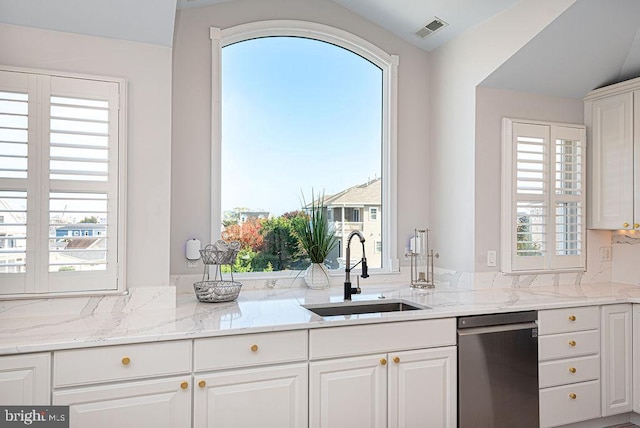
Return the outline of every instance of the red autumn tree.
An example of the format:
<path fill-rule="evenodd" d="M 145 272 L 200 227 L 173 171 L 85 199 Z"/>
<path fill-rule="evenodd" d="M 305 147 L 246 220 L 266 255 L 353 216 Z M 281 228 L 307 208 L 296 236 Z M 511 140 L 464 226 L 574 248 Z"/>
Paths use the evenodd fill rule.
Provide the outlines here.
<path fill-rule="evenodd" d="M 263 245 L 263 236 L 261 232 L 263 221 L 262 219 L 249 218 L 245 222 L 238 224 L 231 224 L 225 227 L 222 233 L 222 239 L 226 241 L 237 241 L 241 243 L 241 248 L 243 249 L 248 248 L 256 252 L 262 251 Z"/>

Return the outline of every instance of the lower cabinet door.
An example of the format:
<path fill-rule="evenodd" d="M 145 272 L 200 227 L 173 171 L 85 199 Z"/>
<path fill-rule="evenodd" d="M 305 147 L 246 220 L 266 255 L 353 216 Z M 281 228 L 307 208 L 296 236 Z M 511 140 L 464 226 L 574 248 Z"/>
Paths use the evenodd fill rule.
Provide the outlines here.
<path fill-rule="evenodd" d="M 274 428 L 293 428 L 306 427 L 308 418 L 307 408 L 308 374 L 306 363 L 301 363 L 273 367 L 246 369 L 194 376 L 194 428 L 243 428 L 247 427 Z"/>
<path fill-rule="evenodd" d="M 55 390 L 53 394 L 53 405 L 70 405 L 69 419 L 71 428 L 136 428 L 145 427 L 164 428 L 191 427 L 191 388 L 190 377 L 181 377 L 97 386 L 92 386 L 62 390 Z"/>
<path fill-rule="evenodd" d="M 388 394 L 389 428 L 430 427 L 457 427 L 457 356 L 456 347 L 447 347 L 428 350 L 423 350 L 393 353 L 389 353 Z"/>
<path fill-rule="evenodd" d="M 50 353 L 43 353 L 41 354 L 34 354 L 0 357 L 0 405 L 49 405 L 51 384 Z"/>
<path fill-rule="evenodd" d="M 344 358 L 310 363 L 310 382 L 309 397 L 310 415 L 309 428 L 384 428 L 387 424 L 387 353 L 360 357 Z"/>

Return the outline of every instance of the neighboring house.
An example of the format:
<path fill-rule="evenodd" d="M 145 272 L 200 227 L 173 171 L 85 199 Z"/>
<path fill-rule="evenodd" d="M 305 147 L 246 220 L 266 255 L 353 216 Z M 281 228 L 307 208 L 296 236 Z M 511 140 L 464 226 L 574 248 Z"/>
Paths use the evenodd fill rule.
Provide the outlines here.
<path fill-rule="evenodd" d="M 55 230 L 55 235 L 57 238 L 64 237 L 78 237 L 82 236 L 89 237 L 106 236 L 106 225 L 97 223 L 79 223 L 77 224 L 68 224 L 56 227 Z"/>
<path fill-rule="evenodd" d="M 266 211 L 252 211 L 248 209 L 242 208 L 236 208 L 231 211 L 225 211 L 223 214 L 223 223 L 226 224 L 232 222 L 239 224 L 244 223 L 250 219 L 268 219 L 270 216 L 270 212 Z"/>
<path fill-rule="evenodd" d="M 334 254 L 330 255 L 329 260 L 337 259 L 341 268 L 345 268 L 344 261 L 348 235 L 355 230 L 361 231 L 365 238 L 365 251 L 369 268 L 378 268 L 382 266 L 381 254 L 382 244 L 381 199 L 381 179 L 377 178 L 362 184 L 356 185 L 334 195 L 324 197 L 324 204 L 327 209 L 327 215 L 329 222 L 335 229 L 339 242 Z M 361 246 L 358 239 L 354 238 L 351 243 L 351 258 L 352 264 L 358 261 L 362 256 Z"/>

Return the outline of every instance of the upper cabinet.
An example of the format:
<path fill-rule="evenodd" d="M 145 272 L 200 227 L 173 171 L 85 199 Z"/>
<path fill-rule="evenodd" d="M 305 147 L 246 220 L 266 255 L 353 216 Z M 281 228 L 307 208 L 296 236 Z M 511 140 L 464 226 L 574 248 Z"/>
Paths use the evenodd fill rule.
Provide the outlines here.
<path fill-rule="evenodd" d="M 640 228 L 640 78 L 613 85 L 593 91 L 585 97 L 585 119 L 588 136 L 588 228 L 616 230 L 621 229 L 636 230 Z"/>

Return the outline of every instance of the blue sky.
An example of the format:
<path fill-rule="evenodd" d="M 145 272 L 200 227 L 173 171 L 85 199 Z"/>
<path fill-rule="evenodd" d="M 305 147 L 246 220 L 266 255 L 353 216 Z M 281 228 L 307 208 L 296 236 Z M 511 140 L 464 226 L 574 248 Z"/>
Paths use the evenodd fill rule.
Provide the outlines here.
<path fill-rule="evenodd" d="M 242 42 L 222 48 L 222 211 L 240 207 L 266 210 L 277 215 L 300 208 L 301 190 L 309 200 L 312 187 L 329 195 L 381 175 L 382 70 L 359 56 L 339 47 L 315 40 L 289 37 L 271 37 Z"/>

